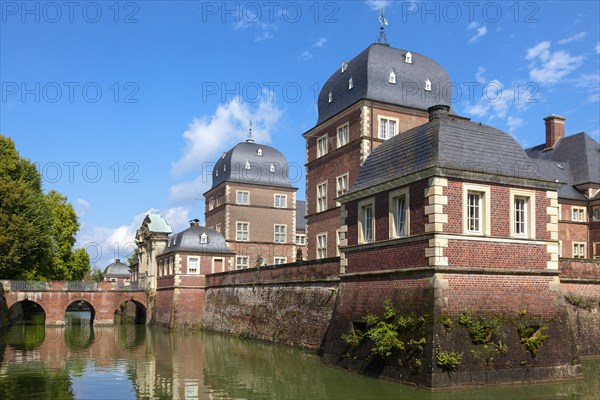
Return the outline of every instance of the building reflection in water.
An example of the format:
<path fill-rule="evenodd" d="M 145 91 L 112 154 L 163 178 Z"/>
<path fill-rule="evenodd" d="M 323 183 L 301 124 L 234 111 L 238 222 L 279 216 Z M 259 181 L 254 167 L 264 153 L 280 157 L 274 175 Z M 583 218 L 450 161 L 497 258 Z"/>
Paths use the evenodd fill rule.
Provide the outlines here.
<path fill-rule="evenodd" d="M 173 332 L 163 329 L 131 324 L 117 324 L 113 327 L 94 327 L 82 318 L 71 320 L 66 327 L 44 329 L 43 325 L 15 325 L 0 333 L 0 399 L 6 400 L 31 398 L 68 400 L 79 398 L 150 399 L 231 399 L 332 398 L 357 399 L 369 398 L 386 399 L 408 398 L 415 399 L 433 399 L 556 398 L 557 394 L 580 399 L 593 398 L 600 390 L 600 382 L 594 378 L 600 375 L 600 360 L 586 362 L 589 378 L 584 381 L 572 381 L 545 385 L 521 386 L 448 393 L 432 393 L 323 366 L 316 355 L 308 354 L 297 349 L 207 333 Z"/>

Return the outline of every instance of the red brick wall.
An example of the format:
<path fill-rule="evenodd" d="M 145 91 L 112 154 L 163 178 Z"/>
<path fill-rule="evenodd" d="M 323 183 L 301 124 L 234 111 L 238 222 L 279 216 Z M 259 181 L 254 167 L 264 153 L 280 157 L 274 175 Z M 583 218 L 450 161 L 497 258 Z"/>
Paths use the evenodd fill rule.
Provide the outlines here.
<path fill-rule="evenodd" d="M 428 246 L 428 240 L 414 242 L 381 248 L 363 249 L 359 251 L 346 253 L 348 264 L 346 268 L 346 273 L 364 272 L 406 268 L 424 267 L 428 266 L 428 261 L 425 255 L 425 250 Z"/>
<path fill-rule="evenodd" d="M 235 284 L 258 283 L 267 283 L 295 281 L 303 282 L 312 280 L 335 279 L 340 273 L 339 258 L 309 261 L 278 266 L 270 266 L 259 268 L 255 268 L 208 275 L 206 278 L 207 287 L 212 287 Z"/>
<path fill-rule="evenodd" d="M 585 262 L 581 261 L 567 260 L 559 260 L 559 268 L 561 272 L 561 278 L 589 279 L 592 280 L 600 281 L 600 260 L 586 260 Z M 600 284 L 596 285 L 600 288 Z"/>
<path fill-rule="evenodd" d="M 500 243 L 465 240 L 448 240 L 448 247 L 444 249 L 444 256 L 448 257 L 449 262 L 449 266 L 464 267 L 501 268 L 526 269 L 547 269 L 546 262 L 551 260 L 545 245 L 534 245 L 526 243 L 521 244 L 509 243 Z"/>

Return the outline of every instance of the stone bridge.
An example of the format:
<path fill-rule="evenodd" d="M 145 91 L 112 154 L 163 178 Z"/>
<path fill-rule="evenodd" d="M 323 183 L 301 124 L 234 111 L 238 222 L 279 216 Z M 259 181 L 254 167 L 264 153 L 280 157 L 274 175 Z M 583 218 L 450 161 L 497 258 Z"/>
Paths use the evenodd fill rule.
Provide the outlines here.
<path fill-rule="evenodd" d="M 89 308 L 91 312 L 91 323 L 95 325 L 114 325 L 114 312 L 127 302 L 127 310 L 135 314 L 136 322 L 146 322 L 146 313 L 148 302 L 146 288 L 135 284 L 130 286 L 119 287 L 113 282 L 80 282 L 58 281 L 45 282 L 35 281 L 10 281 L 4 280 L 0 283 L 4 288 L 4 296 L 9 313 L 9 317 L 18 313 L 18 309 L 22 309 L 24 303 L 34 303 L 42 309 L 45 314 L 45 325 L 65 325 L 65 313 L 70 306 Z"/>

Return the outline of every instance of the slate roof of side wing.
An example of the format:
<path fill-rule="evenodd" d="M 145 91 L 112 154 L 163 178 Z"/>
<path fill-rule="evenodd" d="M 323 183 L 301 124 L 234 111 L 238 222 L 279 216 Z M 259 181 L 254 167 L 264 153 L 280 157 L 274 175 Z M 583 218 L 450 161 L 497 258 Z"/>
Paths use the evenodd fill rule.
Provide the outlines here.
<path fill-rule="evenodd" d="M 547 180 L 534 169 L 528 168 L 531 163 L 525 152 L 517 142 L 508 134 L 490 126 L 447 116 L 434 120 L 393 137 L 375 149 L 362 166 L 358 177 L 351 189 L 351 193 L 394 179 L 409 175 L 431 167 L 451 168 L 456 170 L 489 173 L 506 176 L 539 180 Z"/>

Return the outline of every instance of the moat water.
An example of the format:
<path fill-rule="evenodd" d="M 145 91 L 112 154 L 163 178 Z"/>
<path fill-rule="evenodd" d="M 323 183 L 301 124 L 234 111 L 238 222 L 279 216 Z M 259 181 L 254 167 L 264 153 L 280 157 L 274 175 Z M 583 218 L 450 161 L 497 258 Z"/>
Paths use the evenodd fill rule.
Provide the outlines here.
<path fill-rule="evenodd" d="M 121 323 L 109 328 L 92 328 L 89 323 L 89 312 L 68 313 L 68 326 L 59 328 L 49 328 L 40 323 L 43 319 L 34 318 L 26 323 L 12 326 L 0 333 L 0 400 L 49 399 L 63 400 L 74 399 L 124 400 L 151 399 L 303 399 L 315 400 L 338 399 L 348 400 L 385 399 L 485 400 L 490 399 L 574 399 L 597 400 L 600 396 L 600 359 L 583 360 L 585 379 L 558 383 L 482 388 L 471 390 L 432 393 L 397 383 L 367 377 L 323 365 L 318 356 L 298 349 L 203 332 L 173 332 L 160 328 Z"/>

